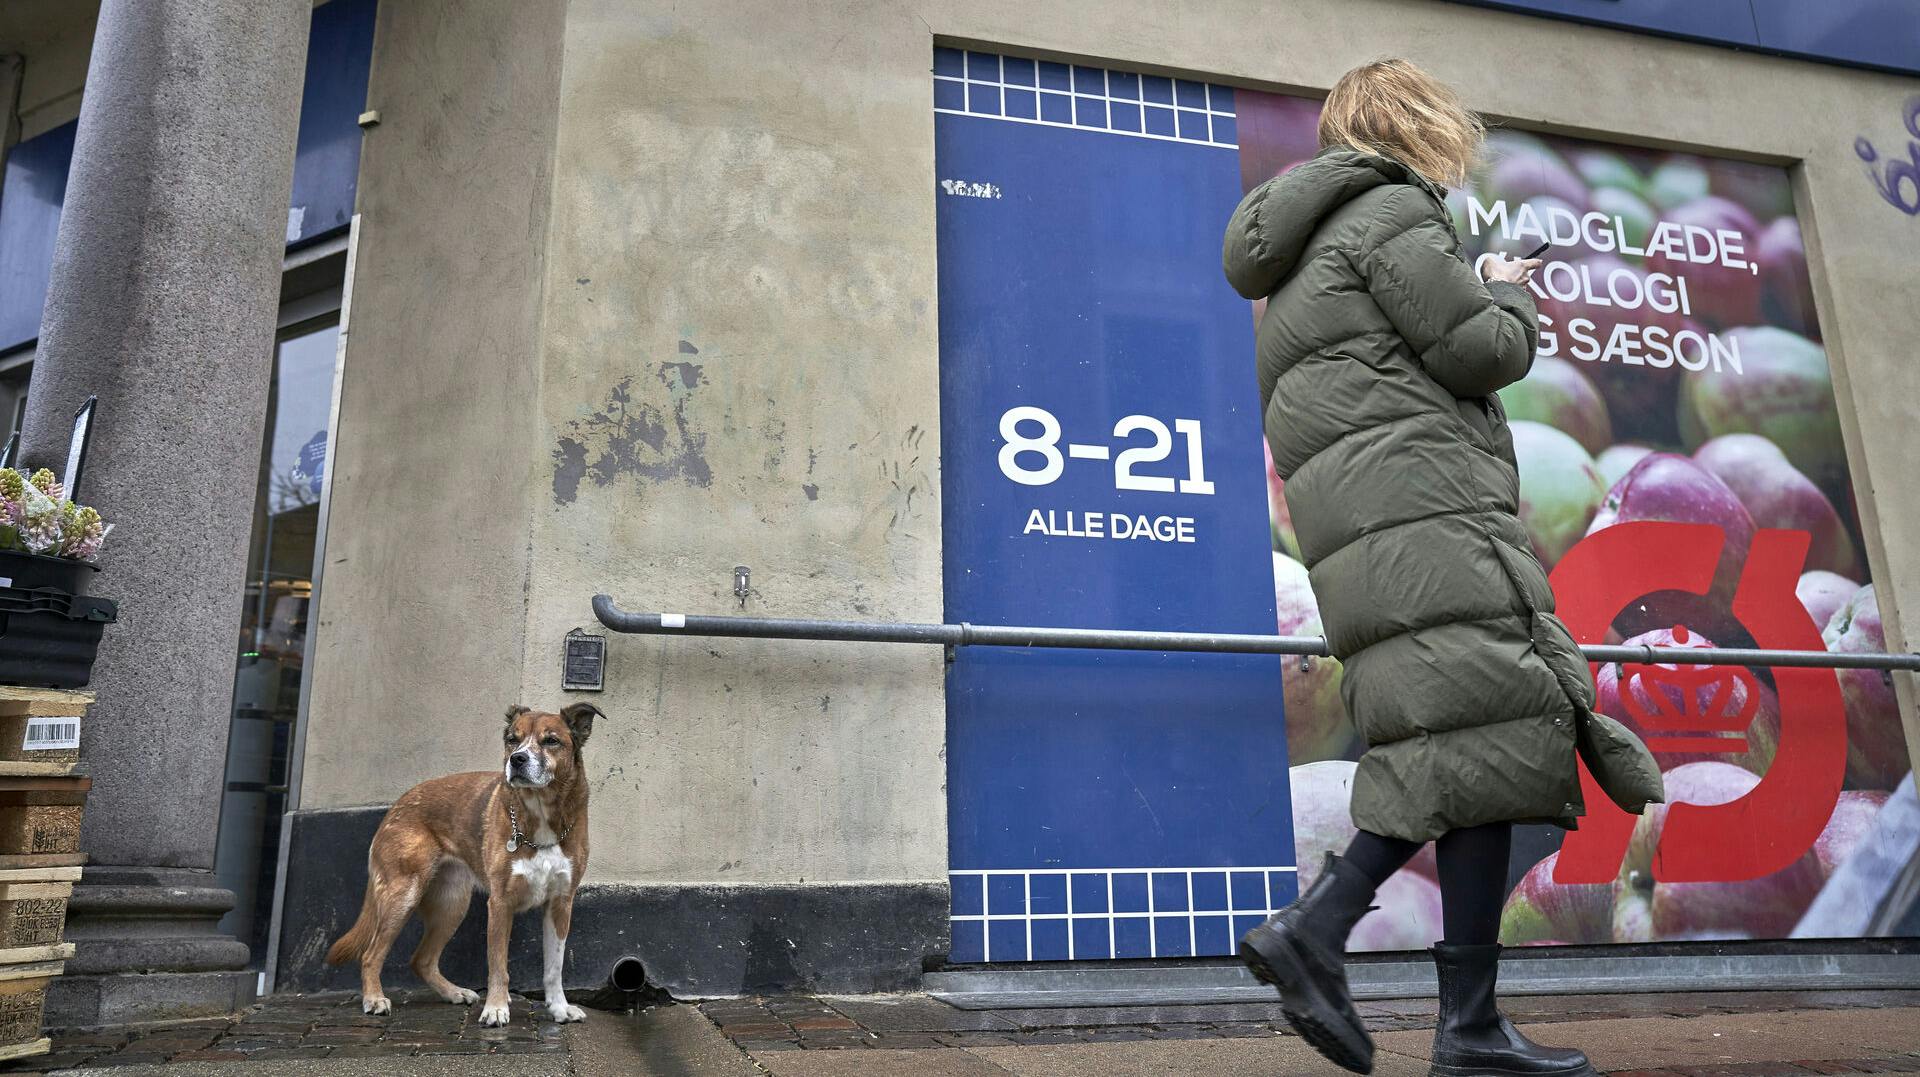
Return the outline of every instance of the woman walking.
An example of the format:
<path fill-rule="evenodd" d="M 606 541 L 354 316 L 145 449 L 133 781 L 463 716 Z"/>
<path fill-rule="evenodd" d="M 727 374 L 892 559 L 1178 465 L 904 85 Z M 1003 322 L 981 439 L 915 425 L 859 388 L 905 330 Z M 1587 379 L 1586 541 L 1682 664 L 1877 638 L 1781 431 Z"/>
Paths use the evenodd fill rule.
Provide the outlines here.
<path fill-rule="evenodd" d="M 1333 653 L 1346 664 L 1342 689 L 1348 711 L 1369 745 L 1353 778 L 1352 817 L 1360 832 L 1343 856 L 1331 855 L 1311 889 L 1242 939 L 1240 953 L 1258 976 L 1280 987 L 1286 1016 L 1305 1039 L 1339 1066 L 1370 1073 L 1374 1046 L 1351 1003 L 1342 966 L 1346 938 L 1379 886 L 1427 842 L 1436 840 L 1446 939 L 1432 948 L 1441 990 L 1433 1075 L 1594 1074 L 1583 1053 L 1534 1045 L 1496 1010 L 1494 992 L 1512 823 L 1543 822 L 1571 828 L 1583 811 L 1575 740 L 1613 799 L 1632 812 L 1660 796 L 1658 769 L 1629 733 L 1593 712 L 1590 670 L 1553 610 L 1553 597 L 1518 517 L 1518 477 L 1511 436 L 1495 391 L 1524 377 L 1534 360 L 1536 305 L 1525 285 L 1538 261 L 1488 260 L 1485 281 L 1464 261 L 1440 183 L 1461 183 L 1480 150 L 1484 129 L 1449 89 L 1407 61 L 1389 59 L 1352 70 L 1332 89 L 1319 124 L 1319 155 L 1248 193 L 1231 220 L 1224 245 L 1225 273 L 1242 296 L 1268 300 L 1257 338 L 1266 431 Z"/>

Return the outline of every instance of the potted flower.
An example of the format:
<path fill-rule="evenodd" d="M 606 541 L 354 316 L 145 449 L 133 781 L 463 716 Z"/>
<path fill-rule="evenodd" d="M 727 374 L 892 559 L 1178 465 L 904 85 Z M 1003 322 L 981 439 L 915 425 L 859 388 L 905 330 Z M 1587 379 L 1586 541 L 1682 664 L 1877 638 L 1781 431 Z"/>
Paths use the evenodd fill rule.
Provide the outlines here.
<path fill-rule="evenodd" d="M 114 602 L 85 596 L 88 577 L 98 570 L 94 562 L 110 529 L 94 508 L 74 505 L 50 471 L 42 469 L 26 477 L 13 468 L 0 468 L 0 683 L 74 689 L 86 685 L 104 626 L 118 617 Z"/>

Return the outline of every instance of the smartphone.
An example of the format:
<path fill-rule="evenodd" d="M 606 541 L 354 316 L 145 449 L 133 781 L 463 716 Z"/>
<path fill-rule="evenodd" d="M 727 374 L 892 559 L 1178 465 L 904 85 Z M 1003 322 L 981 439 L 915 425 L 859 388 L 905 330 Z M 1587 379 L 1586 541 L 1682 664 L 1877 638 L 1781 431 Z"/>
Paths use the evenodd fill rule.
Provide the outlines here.
<path fill-rule="evenodd" d="M 1551 241 L 1543 244 L 1523 256 L 1521 260 L 1531 260 L 1539 257 L 1551 248 Z"/>

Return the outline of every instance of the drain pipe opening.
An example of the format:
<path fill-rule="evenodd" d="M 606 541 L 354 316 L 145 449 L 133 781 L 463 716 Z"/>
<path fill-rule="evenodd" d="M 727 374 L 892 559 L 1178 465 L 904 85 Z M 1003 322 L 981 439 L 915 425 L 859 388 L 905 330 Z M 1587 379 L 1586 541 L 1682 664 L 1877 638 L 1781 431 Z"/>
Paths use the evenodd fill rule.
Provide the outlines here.
<path fill-rule="evenodd" d="M 609 973 L 608 982 L 611 987 L 625 993 L 637 993 L 647 985 L 644 964 L 637 958 L 629 955 L 618 958 L 613 964 Z"/>

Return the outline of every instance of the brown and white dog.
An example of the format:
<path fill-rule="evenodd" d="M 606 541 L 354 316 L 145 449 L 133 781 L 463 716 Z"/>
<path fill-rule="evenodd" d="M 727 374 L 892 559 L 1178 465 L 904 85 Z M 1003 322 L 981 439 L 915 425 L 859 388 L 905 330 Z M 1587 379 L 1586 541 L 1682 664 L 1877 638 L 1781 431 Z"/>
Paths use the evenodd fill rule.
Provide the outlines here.
<path fill-rule="evenodd" d="M 376 831 L 368 855 L 369 880 L 358 921 L 331 947 L 326 960 L 336 965 L 359 959 L 364 1013 L 390 1013 L 380 976 L 385 958 L 410 913 L 418 909 L 425 931 L 409 963 L 416 974 L 446 1001 L 465 1006 L 478 1000 L 475 992 L 452 984 L 439 970 L 439 956 L 466 913 L 474 889 L 487 894 L 488 986 L 480 1024 L 497 1027 L 510 1021 L 507 958 L 513 915 L 538 905 L 545 907 L 543 957 L 545 1002 L 553 1021 L 583 1021 L 585 1012 L 567 1002 L 562 985 L 562 966 L 574 898 L 588 861 L 588 787 L 581 754 L 599 711 L 589 703 L 574 703 L 556 714 L 515 706 L 507 711 L 502 770 L 457 774 L 423 782 L 397 800 Z"/>

